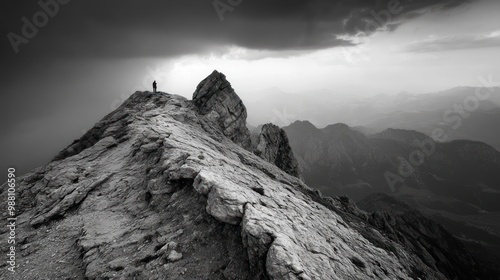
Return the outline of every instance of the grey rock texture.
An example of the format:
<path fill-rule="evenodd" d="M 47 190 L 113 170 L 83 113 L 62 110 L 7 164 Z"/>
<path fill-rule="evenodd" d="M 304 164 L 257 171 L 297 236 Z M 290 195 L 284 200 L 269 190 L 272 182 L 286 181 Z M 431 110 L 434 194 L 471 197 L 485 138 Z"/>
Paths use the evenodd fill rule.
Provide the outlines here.
<path fill-rule="evenodd" d="M 265 124 L 261 129 L 261 131 L 258 137 L 254 153 L 260 157 L 274 164 L 287 173 L 296 177 L 300 177 L 300 173 L 297 161 L 289 144 L 288 138 L 284 130 L 273 124 Z"/>
<path fill-rule="evenodd" d="M 250 138 L 250 132 L 246 126 L 247 112 L 245 106 L 230 84 L 226 79 L 225 75 L 215 70 L 210 75 L 200 82 L 193 94 L 193 102 L 196 106 L 200 115 L 204 115 L 208 119 L 218 124 L 224 135 L 245 148 L 249 149 L 251 145 Z"/>
<path fill-rule="evenodd" d="M 191 102 L 182 97 L 162 93 L 136 92 L 120 107 L 95 125 L 88 134 L 72 144 L 51 162 L 19 178 L 17 190 L 17 232 L 19 264 L 16 274 L 10 275 L 4 267 L 0 267 L 0 279 L 384 279 L 413 279 L 417 270 L 428 279 L 446 279 L 443 274 L 425 262 L 410 249 L 388 238 L 384 231 L 369 224 L 368 215 L 342 199 L 327 198 L 306 186 L 302 181 L 235 143 L 225 134 L 219 118 L 212 119 L 194 109 Z M 1 227 L 0 238 L 6 240 L 7 228 Z M 0 194 L 5 196 L 6 187 L 2 186 Z M 6 246 L 2 246 L 1 253 L 5 254 Z M 6 210 L 1 217 L 5 221 Z"/>

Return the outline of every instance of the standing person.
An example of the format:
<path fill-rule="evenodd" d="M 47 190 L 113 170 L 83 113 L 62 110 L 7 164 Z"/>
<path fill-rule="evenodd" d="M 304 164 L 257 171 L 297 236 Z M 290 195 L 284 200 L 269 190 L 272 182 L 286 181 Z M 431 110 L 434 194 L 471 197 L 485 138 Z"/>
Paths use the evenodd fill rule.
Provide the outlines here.
<path fill-rule="evenodd" d="M 153 92 L 156 93 L 157 89 L 157 84 L 155 80 L 153 83 Z"/>

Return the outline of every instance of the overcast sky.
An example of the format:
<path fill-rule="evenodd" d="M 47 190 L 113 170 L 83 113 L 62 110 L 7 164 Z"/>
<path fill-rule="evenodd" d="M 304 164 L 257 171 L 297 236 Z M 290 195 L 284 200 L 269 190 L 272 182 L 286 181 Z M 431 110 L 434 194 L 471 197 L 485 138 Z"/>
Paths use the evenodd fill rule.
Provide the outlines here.
<path fill-rule="evenodd" d="M 197 84 L 215 68 L 224 73 L 243 100 L 255 98 L 256 94 L 270 88 L 296 93 L 307 92 L 314 98 L 314 92 L 327 90 L 344 95 L 371 95 L 404 91 L 417 92 L 433 92 L 457 86 L 479 86 L 478 76 L 500 77 L 500 0 L 311 0 L 244 0 L 114 1 L 52 0 L 30 1 L 6 0 L 1 3 L 1 29 L 3 36 L 1 47 L 1 139 L 2 167 L 15 166 L 23 170 L 42 164 L 112 110 L 136 90 L 149 90 L 153 79 L 158 80 L 159 90 L 190 97 Z"/>

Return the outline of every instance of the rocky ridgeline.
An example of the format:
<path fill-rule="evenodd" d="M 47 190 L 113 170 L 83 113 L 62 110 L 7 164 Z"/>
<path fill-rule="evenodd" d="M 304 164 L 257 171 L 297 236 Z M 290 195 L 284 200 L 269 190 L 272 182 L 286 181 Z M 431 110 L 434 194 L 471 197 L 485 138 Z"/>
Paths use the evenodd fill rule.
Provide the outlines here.
<path fill-rule="evenodd" d="M 378 226 L 372 226 L 368 215 L 344 198 L 326 198 L 268 161 L 292 157 L 286 150 L 271 151 L 265 147 L 256 148 L 266 160 L 243 148 L 249 148 L 247 131 L 243 128 L 246 112 L 222 74 L 215 72 L 199 85 L 193 101 L 166 93 L 135 92 L 124 104 L 101 120 L 85 135 L 60 153 L 53 161 L 19 178 L 17 235 L 18 261 L 17 273 L 11 276 L 4 267 L 0 268 L 0 279 L 411 279 L 424 274 L 426 279 L 446 279 L 437 266 L 430 265 L 433 255 L 424 260 L 411 249 L 394 240 Z M 261 138 L 268 143 L 280 143 L 281 130 L 275 140 L 277 128 L 268 125 Z M 0 239 L 6 240 L 6 229 L 2 227 Z"/>
<path fill-rule="evenodd" d="M 260 157 L 274 164 L 292 176 L 300 177 L 300 174 L 297 162 L 289 145 L 287 136 L 285 132 L 277 126 L 270 124 L 265 125 L 262 129 L 256 145 L 252 145 L 250 132 L 247 127 L 246 123 L 247 113 L 246 108 L 226 78 L 223 74 L 215 70 L 199 84 L 193 95 L 193 102 L 196 107 L 199 114 L 203 116 L 210 122 L 217 124 L 224 135 L 247 150 L 252 150 Z"/>

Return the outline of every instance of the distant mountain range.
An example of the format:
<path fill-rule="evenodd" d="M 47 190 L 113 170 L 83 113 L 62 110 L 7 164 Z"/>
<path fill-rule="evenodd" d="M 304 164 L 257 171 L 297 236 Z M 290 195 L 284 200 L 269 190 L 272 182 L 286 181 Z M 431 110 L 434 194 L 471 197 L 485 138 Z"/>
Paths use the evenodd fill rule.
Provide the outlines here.
<path fill-rule="evenodd" d="M 487 144 L 468 140 L 456 140 L 444 143 L 434 142 L 430 137 L 415 131 L 396 129 L 389 129 L 377 134 L 367 136 L 343 124 L 330 125 L 322 129 L 317 128 L 307 121 L 298 121 L 285 128 L 293 150 L 301 165 L 304 177 L 310 184 L 320 187 L 325 193 L 333 195 L 346 194 L 355 199 L 360 199 L 368 193 L 381 191 L 386 192 L 409 188 L 416 190 L 429 191 L 437 195 L 441 193 L 486 210 L 500 210 L 500 188 L 500 174 L 494 170 L 500 170 L 500 153 Z M 435 143 L 431 153 L 428 157 L 423 149 L 432 149 L 419 147 L 419 143 Z M 406 171 L 400 172 L 400 168 L 409 168 L 410 175 L 404 177 Z M 400 180 L 398 184 L 391 184 L 387 177 Z M 417 156 L 424 155 L 424 159 Z M 411 161 L 418 161 L 413 165 Z"/>
<path fill-rule="evenodd" d="M 482 243 L 491 252 L 496 252 L 500 257 L 500 223 L 498 219 L 500 210 L 500 152 L 485 143 L 468 140 L 457 140 L 441 143 L 420 132 L 400 129 L 388 129 L 374 135 L 367 135 L 344 124 L 329 125 L 319 130 L 309 121 L 298 121 L 284 128 L 307 184 L 320 190 L 327 195 L 347 195 L 357 201 L 377 192 L 392 194 L 448 227 L 455 235 L 472 244 Z"/>
<path fill-rule="evenodd" d="M 365 133 L 377 133 L 389 128 L 395 128 L 415 130 L 431 135 L 434 129 L 442 129 L 450 140 L 465 139 L 485 142 L 500 151 L 500 131 L 498 127 L 500 120 L 500 88 L 457 87 L 446 91 L 423 94 L 415 94 L 404 92 L 397 95 L 380 94 L 369 97 L 363 97 L 352 95 L 343 95 L 326 91 L 315 93 L 291 94 L 282 92 L 277 89 L 270 90 L 265 92 L 265 97 L 255 99 L 248 103 L 249 115 L 249 122 L 254 125 L 271 122 L 281 126 L 286 126 L 297 120 L 307 120 L 319 127 L 324 127 L 333 123 L 345 123 Z"/>

